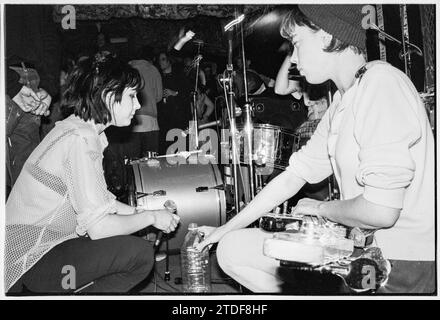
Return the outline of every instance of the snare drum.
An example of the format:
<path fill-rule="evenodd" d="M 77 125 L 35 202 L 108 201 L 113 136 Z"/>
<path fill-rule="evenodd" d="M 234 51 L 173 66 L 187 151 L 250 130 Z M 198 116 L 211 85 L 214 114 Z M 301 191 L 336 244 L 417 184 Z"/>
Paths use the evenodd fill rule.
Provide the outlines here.
<path fill-rule="evenodd" d="M 279 169 L 284 169 L 288 166 L 290 157 L 292 153 L 298 150 L 299 140 L 299 136 L 292 131 L 285 129 L 281 127 L 268 124 L 254 124 L 253 133 L 252 158 L 257 165 L 271 167 Z M 248 163 L 248 159 L 247 136 L 243 126 L 237 126 L 237 145 L 240 155 L 240 161 L 243 163 Z"/>
<path fill-rule="evenodd" d="M 156 159 L 154 164 L 150 161 L 142 161 L 131 164 L 133 169 L 137 202 L 137 206 L 141 206 L 147 210 L 151 210 L 164 209 L 164 203 L 168 200 L 172 200 L 176 205 L 178 214 L 180 218 L 180 223 L 177 229 L 168 236 L 168 240 L 169 250 L 173 250 L 180 249 L 188 229 L 189 223 L 197 223 L 198 226 L 205 225 L 218 227 L 226 222 L 226 202 L 221 175 L 217 165 L 211 164 L 171 164 L 165 159 Z"/>

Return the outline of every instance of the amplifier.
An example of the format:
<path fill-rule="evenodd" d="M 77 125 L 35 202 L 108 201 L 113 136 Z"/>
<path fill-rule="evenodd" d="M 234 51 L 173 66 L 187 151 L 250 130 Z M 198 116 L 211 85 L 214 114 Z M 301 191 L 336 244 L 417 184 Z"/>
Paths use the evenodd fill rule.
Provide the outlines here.
<path fill-rule="evenodd" d="M 279 96 L 275 95 L 273 96 L 251 96 L 250 101 L 254 107 L 254 121 L 257 123 L 269 124 L 282 127 L 287 129 L 294 130 L 306 120 L 307 116 L 307 111 L 302 100 L 297 100 L 290 96 Z"/>

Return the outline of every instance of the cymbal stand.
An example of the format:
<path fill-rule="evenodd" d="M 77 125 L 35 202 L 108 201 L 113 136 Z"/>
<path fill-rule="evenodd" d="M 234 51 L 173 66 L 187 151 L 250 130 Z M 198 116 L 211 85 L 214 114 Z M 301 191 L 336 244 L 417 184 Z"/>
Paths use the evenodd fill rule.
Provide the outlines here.
<path fill-rule="evenodd" d="M 328 200 L 332 201 L 333 200 L 338 200 L 339 198 L 339 193 L 337 189 L 337 183 L 335 178 L 333 174 L 332 176 L 331 176 L 327 178 L 328 182 L 328 191 L 329 197 L 328 195 Z M 328 105 L 329 107 L 332 103 L 332 95 L 331 86 L 330 82 L 327 82 L 327 95 L 328 93 L 327 99 Z"/>
<path fill-rule="evenodd" d="M 408 43 L 409 41 L 409 34 L 408 25 L 407 8 L 405 4 L 403 5 L 399 5 L 401 22 L 402 40 L 401 58 L 403 58 L 405 70 L 405 72 L 410 79 L 411 79 L 411 56 Z"/>
<path fill-rule="evenodd" d="M 244 118 L 245 122 L 244 130 L 246 139 L 246 143 L 244 143 L 244 150 L 247 146 L 248 151 L 247 155 L 249 156 L 245 160 L 249 166 L 250 199 L 253 199 L 256 193 L 255 186 L 255 179 L 253 161 L 253 124 L 251 116 L 252 116 L 252 107 L 249 101 L 248 90 L 246 55 L 245 57 L 244 37 L 243 26 L 244 25 L 240 24 L 241 50 L 242 54 L 243 72 L 244 87 L 245 99 L 245 103 L 243 109 Z"/>
<path fill-rule="evenodd" d="M 192 122 L 190 126 L 192 129 L 192 133 L 190 136 L 190 140 L 191 142 L 194 138 L 194 146 L 193 146 L 195 150 L 199 149 L 199 145 L 198 124 L 198 120 L 197 99 L 199 82 L 200 60 L 203 58 L 200 54 L 201 47 L 202 43 L 198 41 L 197 46 L 197 54 L 194 60 L 196 68 L 195 79 L 195 83 L 194 90 L 192 94 Z"/>
<path fill-rule="evenodd" d="M 224 28 L 228 35 L 228 62 L 226 68 L 227 77 L 225 79 L 225 84 L 227 84 L 228 92 L 228 96 L 227 105 L 230 123 L 231 146 L 232 152 L 232 171 L 233 179 L 234 199 L 235 211 L 237 215 L 240 210 L 239 188 L 238 175 L 238 170 L 239 162 L 237 144 L 237 130 L 235 118 L 236 116 L 235 100 L 234 97 L 235 95 L 233 89 L 233 73 L 232 52 L 233 48 L 232 31 L 229 27 L 229 29 Z"/>

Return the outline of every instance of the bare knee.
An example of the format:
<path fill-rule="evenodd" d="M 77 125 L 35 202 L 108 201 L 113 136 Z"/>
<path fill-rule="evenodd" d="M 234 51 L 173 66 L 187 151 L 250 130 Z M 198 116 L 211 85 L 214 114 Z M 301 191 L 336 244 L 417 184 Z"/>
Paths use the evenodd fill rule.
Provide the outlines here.
<path fill-rule="evenodd" d="M 239 234 L 241 230 L 235 230 L 237 231 L 232 231 L 228 233 L 219 241 L 216 252 L 218 262 L 220 266 L 224 271 L 228 269 L 237 263 L 234 263 L 234 259 L 241 249 L 239 242 Z"/>

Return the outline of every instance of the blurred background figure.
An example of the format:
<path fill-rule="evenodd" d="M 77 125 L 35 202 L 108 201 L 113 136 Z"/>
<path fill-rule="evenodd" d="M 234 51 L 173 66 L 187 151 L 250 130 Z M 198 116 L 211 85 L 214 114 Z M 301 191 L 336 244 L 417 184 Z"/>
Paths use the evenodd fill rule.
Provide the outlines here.
<path fill-rule="evenodd" d="M 136 113 L 132 128 L 131 140 L 128 145 L 133 157 L 141 157 L 148 151 L 159 152 L 159 126 L 157 118 L 157 103 L 162 100 L 163 94 L 162 79 L 159 72 L 152 62 L 153 56 L 153 49 L 149 46 L 144 46 L 139 52 L 137 58 L 128 62 L 131 66 L 138 70 L 143 80 L 143 88 L 138 94 L 141 107 Z"/>

